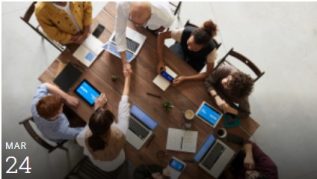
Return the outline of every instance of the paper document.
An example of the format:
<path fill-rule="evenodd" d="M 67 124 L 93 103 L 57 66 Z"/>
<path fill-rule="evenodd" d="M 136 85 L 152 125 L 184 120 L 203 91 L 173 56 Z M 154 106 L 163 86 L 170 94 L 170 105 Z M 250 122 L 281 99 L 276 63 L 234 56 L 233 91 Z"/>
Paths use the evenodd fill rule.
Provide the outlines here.
<path fill-rule="evenodd" d="M 88 67 L 95 61 L 97 57 L 103 50 L 102 46 L 103 44 L 101 41 L 92 35 L 90 34 L 80 46 L 74 53 L 73 56 L 77 58 L 78 60 Z"/>
<path fill-rule="evenodd" d="M 198 135 L 198 131 L 193 131 L 180 129 L 170 128 L 168 130 L 168 136 L 167 140 L 166 149 L 169 150 L 179 151 L 195 153 L 196 152 L 196 148 Z"/>
<path fill-rule="evenodd" d="M 177 76 L 177 75 L 173 70 L 166 66 L 165 67 L 166 71 L 160 72 L 162 73 L 158 75 L 154 78 L 153 83 L 158 86 L 158 87 L 164 91 L 171 85 L 172 81 L 173 78 L 174 80 Z"/>

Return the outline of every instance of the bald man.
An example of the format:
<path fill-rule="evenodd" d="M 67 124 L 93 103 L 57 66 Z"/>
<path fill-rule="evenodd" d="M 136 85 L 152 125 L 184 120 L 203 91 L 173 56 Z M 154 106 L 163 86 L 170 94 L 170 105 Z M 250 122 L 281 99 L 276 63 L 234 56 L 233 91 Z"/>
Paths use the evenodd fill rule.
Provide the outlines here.
<path fill-rule="evenodd" d="M 164 2 L 165 1 L 157 2 L 128 2 L 117 2 L 117 13 L 115 27 L 115 38 L 117 45 L 117 49 L 120 53 L 123 65 L 123 70 L 132 71 L 130 64 L 129 65 L 126 59 L 125 52 L 127 48 L 126 34 L 126 29 L 128 20 L 132 22 L 136 26 L 141 26 L 146 27 L 151 30 L 165 29 L 171 26 L 174 20 L 174 17 L 169 5 L 168 1 Z"/>

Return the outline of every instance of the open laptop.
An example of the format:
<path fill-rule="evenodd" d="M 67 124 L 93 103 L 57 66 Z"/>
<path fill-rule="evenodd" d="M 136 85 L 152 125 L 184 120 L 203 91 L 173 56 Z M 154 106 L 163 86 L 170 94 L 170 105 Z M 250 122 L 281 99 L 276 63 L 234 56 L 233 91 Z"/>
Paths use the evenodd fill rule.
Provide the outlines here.
<path fill-rule="evenodd" d="M 142 147 L 145 142 L 149 139 L 152 134 L 153 136 L 153 130 L 157 127 L 158 123 L 145 113 L 138 107 L 135 105 L 133 105 L 130 110 L 130 116 L 129 125 L 126 137 L 128 142 L 138 150 Z"/>
<path fill-rule="evenodd" d="M 218 178 L 223 171 L 226 167 L 227 165 L 232 159 L 235 154 L 235 152 L 224 143 L 220 140 L 215 138 L 213 135 L 209 135 L 205 141 L 202 146 L 196 154 L 194 158 L 194 159 L 202 169 L 212 176 L 216 178 Z"/>
<path fill-rule="evenodd" d="M 126 58 L 128 62 L 130 62 L 135 58 L 141 49 L 147 37 L 138 32 L 128 27 L 127 26 L 126 33 L 126 39 L 127 43 Z M 115 33 L 113 33 L 109 39 L 109 41 L 102 47 L 106 50 L 121 59 L 120 54 L 117 50 L 117 47 L 115 39 Z"/>
<path fill-rule="evenodd" d="M 75 67 L 70 63 L 68 63 L 64 68 L 54 80 L 54 83 L 61 89 L 65 92 L 68 92 L 69 90 L 72 86 L 80 77 L 82 73 L 80 70 Z"/>
<path fill-rule="evenodd" d="M 217 126 L 221 119 L 223 115 L 222 113 L 217 110 L 209 104 L 208 103 L 204 101 L 200 106 L 197 111 L 196 114 L 196 116 L 209 125 L 214 128 Z"/>

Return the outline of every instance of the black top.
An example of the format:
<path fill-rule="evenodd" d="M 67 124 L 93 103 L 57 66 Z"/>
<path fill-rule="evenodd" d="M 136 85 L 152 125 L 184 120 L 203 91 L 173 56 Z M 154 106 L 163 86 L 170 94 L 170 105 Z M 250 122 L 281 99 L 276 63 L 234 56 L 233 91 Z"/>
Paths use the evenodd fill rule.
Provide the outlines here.
<path fill-rule="evenodd" d="M 199 51 L 198 52 L 194 52 L 189 50 L 187 45 L 187 41 L 190 37 L 193 31 L 197 29 L 196 27 L 186 26 L 182 34 L 181 41 L 180 43 L 185 57 L 185 61 L 191 66 L 198 72 L 203 68 L 206 63 L 207 58 L 208 54 L 214 50 L 217 46 L 217 44 L 211 39 L 208 44 Z"/>

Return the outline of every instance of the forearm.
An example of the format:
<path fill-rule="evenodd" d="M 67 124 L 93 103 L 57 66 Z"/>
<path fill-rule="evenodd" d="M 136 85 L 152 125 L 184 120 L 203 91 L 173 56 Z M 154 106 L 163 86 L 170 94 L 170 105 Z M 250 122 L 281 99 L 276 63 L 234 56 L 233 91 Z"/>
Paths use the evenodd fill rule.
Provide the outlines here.
<path fill-rule="evenodd" d="M 121 51 L 123 52 L 120 52 L 121 60 L 123 66 L 128 63 L 126 59 L 126 55 L 125 51 Z"/>
<path fill-rule="evenodd" d="M 198 73 L 194 75 L 186 76 L 184 76 L 184 80 L 188 81 L 189 80 L 202 80 L 206 78 L 207 76 L 207 72 L 202 72 L 204 73 Z"/>
<path fill-rule="evenodd" d="M 123 95 L 124 95 L 128 96 L 129 94 L 130 83 L 131 77 L 129 76 L 125 78 L 124 87 L 122 96 Z"/>
<path fill-rule="evenodd" d="M 50 83 L 45 83 L 46 87 L 47 85 L 48 92 L 53 94 L 61 96 L 64 100 L 65 99 L 68 97 L 68 94 L 63 91 L 58 87 L 57 86 Z"/>
<path fill-rule="evenodd" d="M 252 145 L 251 143 L 245 143 L 243 147 L 244 150 L 246 155 L 247 155 L 253 158 Z"/>

